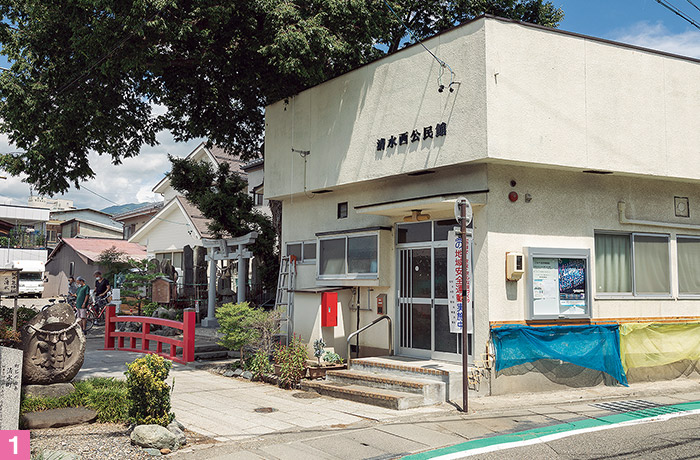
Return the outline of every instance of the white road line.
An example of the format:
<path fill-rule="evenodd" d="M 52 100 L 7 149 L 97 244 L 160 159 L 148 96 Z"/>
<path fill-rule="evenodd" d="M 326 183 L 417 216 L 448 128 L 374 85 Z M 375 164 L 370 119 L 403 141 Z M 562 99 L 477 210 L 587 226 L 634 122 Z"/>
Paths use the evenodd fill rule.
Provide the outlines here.
<path fill-rule="evenodd" d="M 448 454 L 432 458 L 432 460 L 451 460 L 465 458 L 471 456 L 503 450 L 514 448 L 527 446 L 549 442 L 575 435 L 599 431 L 636 425 L 645 423 L 665 421 L 677 417 L 700 414 L 700 409 L 696 409 L 651 417 L 604 425 L 561 432 L 522 441 L 505 442 L 505 443 Z"/>

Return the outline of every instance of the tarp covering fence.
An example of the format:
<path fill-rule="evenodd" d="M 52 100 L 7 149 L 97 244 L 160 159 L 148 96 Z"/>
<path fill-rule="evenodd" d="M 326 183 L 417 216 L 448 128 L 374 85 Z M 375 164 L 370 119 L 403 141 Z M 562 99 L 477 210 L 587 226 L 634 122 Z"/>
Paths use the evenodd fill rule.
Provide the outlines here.
<path fill-rule="evenodd" d="M 587 368 L 607 373 L 623 385 L 629 385 L 620 359 L 620 339 L 618 325 L 549 326 L 537 327 L 514 325 L 492 329 L 491 331 L 496 353 L 496 371 L 542 359 L 556 359 Z"/>
<path fill-rule="evenodd" d="M 620 344 L 623 369 L 658 366 L 665 365 L 683 360 L 700 360 L 700 323 L 629 323 L 620 325 Z"/>

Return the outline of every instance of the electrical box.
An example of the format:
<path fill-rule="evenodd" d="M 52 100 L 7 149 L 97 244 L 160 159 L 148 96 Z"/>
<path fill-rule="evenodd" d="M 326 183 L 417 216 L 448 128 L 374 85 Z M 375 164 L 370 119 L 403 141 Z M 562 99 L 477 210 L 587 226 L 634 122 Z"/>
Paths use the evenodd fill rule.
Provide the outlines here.
<path fill-rule="evenodd" d="M 322 295 L 321 327 L 333 327 L 337 326 L 337 312 L 338 296 L 337 292 L 324 292 Z"/>
<path fill-rule="evenodd" d="M 385 294 L 380 294 L 376 297 L 377 313 L 378 315 L 382 315 L 386 314 L 386 303 L 387 295 Z"/>
<path fill-rule="evenodd" d="M 520 280 L 524 272 L 524 256 L 522 253 L 512 252 L 508 252 L 506 255 L 506 278 L 511 281 L 515 281 Z"/>

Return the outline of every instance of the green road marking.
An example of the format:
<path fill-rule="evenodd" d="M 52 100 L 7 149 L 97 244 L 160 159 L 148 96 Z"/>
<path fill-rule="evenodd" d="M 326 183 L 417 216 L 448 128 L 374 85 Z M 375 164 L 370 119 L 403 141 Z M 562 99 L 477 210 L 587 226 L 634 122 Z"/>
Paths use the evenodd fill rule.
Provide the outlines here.
<path fill-rule="evenodd" d="M 469 441 L 451 446 L 402 457 L 407 460 L 421 460 L 434 458 L 439 456 L 502 444 L 528 440 L 558 433 L 600 426 L 620 423 L 674 413 L 696 410 L 700 410 L 700 401 L 695 401 L 679 404 L 645 409 L 595 418 L 587 419 L 533 429 L 515 433 L 500 435 Z"/>

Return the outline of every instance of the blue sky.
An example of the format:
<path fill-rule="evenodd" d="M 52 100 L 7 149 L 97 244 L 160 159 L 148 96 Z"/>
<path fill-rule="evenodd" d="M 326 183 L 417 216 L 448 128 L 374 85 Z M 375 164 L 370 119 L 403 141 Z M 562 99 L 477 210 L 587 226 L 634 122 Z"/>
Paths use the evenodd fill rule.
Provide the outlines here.
<path fill-rule="evenodd" d="M 564 9 L 565 17 L 559 28 L 569 31 L 700 58 L 700 31 L 653 0 L 553 0 L 554 4 Z M 183 143 L 176 143 L 168 132 L 163 132 L 158 136 L 161 145 L 151 148 L 144 148 L 138 158 L 126 159 L 121 166 L 112 166 L 107 159 L 94 155 L 90 162 L 97 173 L 96 179 L 84 183 L 86 187 L 119 204 L 152 201 L 154 197 L 150 190 L 169 168 L 167 153 L 182 157 L 194 149 L 200 140 Z M 20 178 L 11 177 L 6 180 L 0 180 L 0 203 L 26 204 L 29 188 Z M 73 199 L 76 206 L 100 209 L 113 204 L 84 190 L 71 190 L 63 198 Z M 672 4 L 700 22 L 700 12 L 686 0 L 669 0 Z M 0 152 L 12 151 L 6 136 L 0 135 Z M 0 66 L 6 65 L 1 56 Z M 699 7 L 700 0 L 693 0 Z"/>

